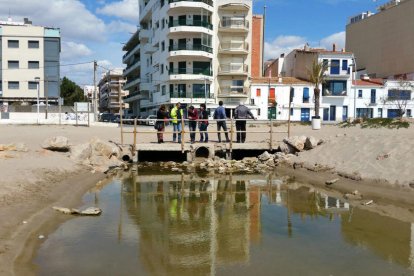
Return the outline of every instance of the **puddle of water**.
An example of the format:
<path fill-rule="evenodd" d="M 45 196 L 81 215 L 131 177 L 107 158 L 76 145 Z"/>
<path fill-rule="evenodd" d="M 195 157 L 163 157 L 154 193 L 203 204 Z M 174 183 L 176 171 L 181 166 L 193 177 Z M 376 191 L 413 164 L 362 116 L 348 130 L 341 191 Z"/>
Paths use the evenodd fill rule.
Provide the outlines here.
<path fill-rule="evenodd" d="M 114 181 L 100 190 L 85 194 L 85 206 L 97 206 L 104 210 L 100 217 L 77 217 L 66 222 L 47 238 L 37 253 L 34 262 L 39 268 L 39 275 L 412 275 L 414 270 L 414 224 L 404 222 L 350 206 L 347 203 L 296 183 L 287 183 L 274 177 L 246 175 L 229 175 L 203 181 L 195 177 L 186 175 L 143 175 L 135 173 Z"/>

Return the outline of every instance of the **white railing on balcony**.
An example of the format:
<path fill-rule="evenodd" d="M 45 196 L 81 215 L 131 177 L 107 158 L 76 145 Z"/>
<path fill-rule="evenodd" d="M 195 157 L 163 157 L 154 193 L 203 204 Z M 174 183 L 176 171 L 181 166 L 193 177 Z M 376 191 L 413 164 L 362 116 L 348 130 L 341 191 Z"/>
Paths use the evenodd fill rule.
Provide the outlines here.
<path fill-rule="evenodd" d="M 220 86 L 219 91 L 219 96 L 247 96 L 249 92 L 249 87 L 241 86 Z"/>
<path fill-rule="evenodd" d="M 248 72 L 248 66 L 245 64 L 233 63 L 231 64 L 224 64 L 220 65 L 218 72 L 221 74 L 247 74 Z"/>
<path fill-rule="evenodd" d="M 249 45 L 247 42 L 243 41 L 230 41 L 228 42 L 224 42 L 220 43 L 220 50 L 223 51 L 246 51 L 246 53 L 249 49 Z"/>
<path fill-rule="evenodd" d="M 220 26 L 221 28 L 236 29 L 248 30 L 249 26 L 249 21 L 246 19 L 242 17 L 236 17 L 232 18 L 222 18 L 222 20 L 220 22 Z"/>

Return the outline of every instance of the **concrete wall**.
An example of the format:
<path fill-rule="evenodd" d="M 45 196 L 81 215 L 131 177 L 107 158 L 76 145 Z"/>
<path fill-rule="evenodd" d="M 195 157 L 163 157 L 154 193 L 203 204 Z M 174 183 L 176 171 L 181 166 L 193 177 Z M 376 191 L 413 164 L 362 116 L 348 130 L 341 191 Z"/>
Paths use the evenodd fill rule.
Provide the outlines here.
<path fill-rule="evenodd" d="M 346 30 L 346 49 L 355 53 L 357 60 L 357 65 L 359 69 L 366 69 L 369 74 L 374 74 L 378 77 L 386 77 L 414 72 L 414 56 L 413 52 L 414 38 L 414 0 L 406 0 L 398 5 L 369 17 L 356 23 L 347 25 Z"/>

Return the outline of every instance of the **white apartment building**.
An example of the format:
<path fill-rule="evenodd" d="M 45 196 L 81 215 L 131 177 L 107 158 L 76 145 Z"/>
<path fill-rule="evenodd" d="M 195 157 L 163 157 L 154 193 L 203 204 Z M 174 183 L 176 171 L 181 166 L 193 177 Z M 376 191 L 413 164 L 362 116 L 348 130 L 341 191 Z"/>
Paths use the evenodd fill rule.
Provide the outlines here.
<path fill-rule="evenodd" d="M 8 105 L 16 102 L 24 104 L 36 104 L 38 94 L 36 78 L 39 78 L 40 92 L 40 101 L 44 102 L 47 98 L 49 102 L 56 103 L 60 94 L 59 82 L 60 76 L 60 30 L 56 28 L 51 28 L 32 25 L 32 23 L 26 17 L 23 22 L 18 22 L 12 21 L 9 17 L 9 21 L 0 21 L 0 105 Z"/>
<path fill-rule="evenodd" d="M 93 99 L 93 96 L 95 92 L 95 88 L 97 92 L 98 90 L 98 88 L 92 85 L 85 85 L 83 88 L 84 93 L 85 97 L 86 97 L 90 100 Z"/>
<path fill-rule="evenodd" d="M 140 0 L 140 29 L 138 33 L 139 45 L 128 47 L 124 62 L 132 65 L 123 74 L 129 79 L 126 88 L 136 87 L 135 96 L 124 100 L 132 102 L 135 115 L 143 115 L 154 114 L 161 104 L 169 105 L 179 102 L 184 104 L 198 106 L 202 103 L 206 103 L 208 108 L 216 108 L 218 100 L 223 100 L 226 106 L 230 108 L 235 107 L 240 101 L 249 104 L 249 78 L 251 70 L 251 55 L 249 51 L 249 44 L 251 40 L 252 0 Z M 139 63 L 131 62 L 135 57 L 139 59 Z"/>
<path fill-rule="evenodd" d="M 109 71 L 103 75 L 98 85 L 99 89 L 99 112 L 107 112 L 115 114 L 120 114 L 120 109 L 121 107 L 120 102 L 122 102 L 122 109 L 125 110 L 129 106 L 123 103 L 122 98 L 127 95 L 127 92 L 122 89 L 125 83 L 125 79 L 123 77 L 123 69 L 115 69 Z M 124 112 L 121 113 L 124 114 Z"/>

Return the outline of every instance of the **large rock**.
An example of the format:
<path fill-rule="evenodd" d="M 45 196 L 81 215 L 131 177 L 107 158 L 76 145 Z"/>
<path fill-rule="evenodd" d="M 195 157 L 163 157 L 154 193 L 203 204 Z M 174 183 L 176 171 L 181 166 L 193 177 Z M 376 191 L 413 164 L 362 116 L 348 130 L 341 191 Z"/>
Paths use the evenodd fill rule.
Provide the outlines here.
<path fill-rule="evenodd" d="M 70 151 L 70 158 L 76 162 L 80 163 L 84 163 L 86 161 L 91 157 L 92 153 L 92 148 L 90 144 L 88 143 L 84 144 L 82 144 L 74 146 L 71 146 Z"/>
<path fill-rule="evenodd" d="M 94 139 L 90 142 L 92 149 L 92 156 L 101 156 L 105 157 L 109 159 L 113 156 L 119 157 L 120 155 L 120 149 L 115 145 L 108 142 L 105 142 L 98 139 Z"/>
<path fill-rule="evenodd" d="M 307 137 L 305 143 L 305 150 L 310 150 L 315 148 L 316 147 L 317 147 L 319 141 L 315 138 L 311 136 L 309 137 Z"/>
<path fill-rule="evenodd" d="M 69 139 L 63 136 L 57 136 L 46 139 L 42 144 L 42 148 L 53 151 L 59 151 L 66 152 L 70 150 Z"/>
<path fill-rule="evenodd" d="M 28 150 L 27 146 L 23 143 L 13 143 L 11 144 L 0 144 L 0 151 L 14 151 L 23 152 L 27 152 Z"/>
<path fill-rule="evenodd" d="M 303 151 L 305 147 L 305 143 L 307 138 L 306 136 L 292 136 L 294 137 L 286 138 L 282 141 L 296 149 L 298 151 Z"/>
<path fill-rule="evenodd" d="M 289 144 L 283 143 L 283 142 L 279 144 L 279 151 L 285 154 L 294 154 L 299 151 L 298 150 Z"/>
<path fill-rule="evenodd" d="M 270 159 L 273 159 L 273 155 L 272 155 L 266 151 L 264 153 L 258 156 L 258 159 L 262 162 L 264 162 Z"/>

